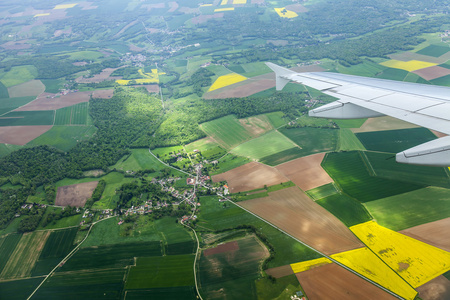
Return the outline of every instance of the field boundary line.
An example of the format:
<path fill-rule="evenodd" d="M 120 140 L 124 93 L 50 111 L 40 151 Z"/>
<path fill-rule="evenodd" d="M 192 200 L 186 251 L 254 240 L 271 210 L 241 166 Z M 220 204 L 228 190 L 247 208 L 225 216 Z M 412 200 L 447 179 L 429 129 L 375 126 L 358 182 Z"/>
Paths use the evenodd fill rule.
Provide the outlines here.
<path fill-rule="evenodd" d="M 334 263 L 340 266 L 361 278 L 365 280 L 395 297 L 399 299 L 405 300 L 406 299 L 389 290 L 377 283 L 362 275 L 341 263 L 319 251 L 305 243 L 281 229 L 266 220 L 236 203 L 231 200 L 227 198 L 222 196 L 227 201 L 242 209 L 256 217 L 271 226 L 275 228 L 281 232 L 292 238 L 303 245 L 312 250 L 320 254 L 324 257 L 329 259 L 330 260 Z"/>
<path fill-rule="evenodd" d="M 83 240 L 65 257 L 52 269 L 50 273 L 46 275 L 42 282 L 36 288 L 27 299 L 28 300 L 32 298 L 33 296 L 38 290 L 45 282 L 56 270 L 61 264 L 66 262 L 77 252 L 80 247 L 88 237 L 92 229 L 95 225 L 96 224 L 100 222 L 108 219 L 112 217 L 108 217 L 101 220 L 94 222 L 90 227 L 88 232 Z"/>

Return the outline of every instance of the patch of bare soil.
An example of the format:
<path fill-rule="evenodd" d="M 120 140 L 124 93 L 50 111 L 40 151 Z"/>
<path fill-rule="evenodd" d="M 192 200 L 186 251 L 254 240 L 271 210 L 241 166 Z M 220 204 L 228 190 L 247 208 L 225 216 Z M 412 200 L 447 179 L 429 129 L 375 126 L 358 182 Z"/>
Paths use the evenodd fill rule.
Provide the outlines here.
<path fill-rule="evenodd" d="M 38 126 L 4 126 L 0 127 L 0 143 L 3 143 L 17 145 L 24 145 L 46 132 L 53 127 L 50 125 L 42 125 Z"/>
<path fill-rule="evenodd" d="M 239 250 L 239 246 L 237 241 L 228 242 L 228 243 L 221 244 L 213 248 L 207 249 L 203 251 L 203 254 L 206 256 L 221 253 L 229 252 Z"/>
<path fill-rule="evenodd" d="M 441 275 L 428 282 L 421 286 L 416 289 L 419 293 L 420 298 L 424 300 L 443 300 L 450 299 L 450 281 L 442 275 Z"/>
<path fill-rule="evenodd" d="M 264 271 L 269 275 L 274 276 L 272 277 L 279 278 L 284 277 L 289 275 L 294 274 L 294 273 L 291 266 L 289 265 L 284 265 L 286 266 L 282 266 L 273 268 L 271 268 Z"/>
<path fill-rule="evenodd" d="M 60 206 L 83 207 L 89 197 L 91 197 L 94 190 L 97 187 L 98 181 L 89 182 L 72 185 L 59 187 L 57 190 L 57 194 L 55 202 L 55 205 Z"/>
<path fill-rule="evenodd" d="M 427 80 L 430 80 L 445 76 L 450 74 L 450 69 L 438 66 L 434 66 L 426 68 L 425 68 L 414 71 L 411 72 L 414 73 Z"/>
<path fill-rule="evenodd" d="M 66 95 L 62 95 L 57 98 L 55 94 L 45 93 L 41 94 L 37 99 L 32 101 L 25 105 L 15 110 L 16 111 L 29 111 L 50 110 L 54 110 L 65 107 L 74 105 L 80 103 L 89 101 L 92 93 L 91 91 L 86 91 L 84 92 L 78 92 L 70 93 Z"/>

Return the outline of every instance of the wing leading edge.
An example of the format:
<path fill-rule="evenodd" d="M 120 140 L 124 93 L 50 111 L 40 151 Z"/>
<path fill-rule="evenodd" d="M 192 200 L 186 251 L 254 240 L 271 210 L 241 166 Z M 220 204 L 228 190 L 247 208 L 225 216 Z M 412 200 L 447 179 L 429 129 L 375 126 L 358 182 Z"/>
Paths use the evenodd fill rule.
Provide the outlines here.
<path fill-rule="evenodd" d="M 309 112 L 310 116 L 322 118 L 345 119 L 376 117 L 385 115 L 393 117 L 450 135 L 450 88 L 445 87 L 395 81 L 334 73 L 319 72 L 307 73 L 297 73 L 269 62 L 265 64 L 274 71 L 276 76 L 276 89 L 281 90 L 288 82 L 293 81 L 312 87 L 338 99 L 337 101 L 324 105 Z M 403 151 L 396 155 L 396 162 L 412 164 L 436 166 L 450 166 L 450 136 L 446 136 Z"/>

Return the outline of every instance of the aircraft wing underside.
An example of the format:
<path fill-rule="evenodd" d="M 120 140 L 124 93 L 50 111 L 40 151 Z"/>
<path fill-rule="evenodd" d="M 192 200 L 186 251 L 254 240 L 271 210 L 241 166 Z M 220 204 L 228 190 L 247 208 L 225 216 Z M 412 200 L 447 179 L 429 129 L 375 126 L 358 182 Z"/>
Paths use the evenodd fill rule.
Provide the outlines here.
<path fill-rule="evenodd" d="M 291 80 L 312 87 L 338 99 L 337 101 L 324 105 L 309 112 L 310 116 L 322 118 L 345 119 L 375 117 L 386 115 L 390 116 L 450 135 L 450 88 L 444 87 L 388 80 L 325 72 L 303 73 L 298 73 L 271 63 L 266 63 L 276 74 L 276 90 L 280 90 Z M 397 154 L 395 159 L 399 162 L 404 163 L 437 166 L 450 166 L 450 136 L 440 138 L 404 151 Z"/>

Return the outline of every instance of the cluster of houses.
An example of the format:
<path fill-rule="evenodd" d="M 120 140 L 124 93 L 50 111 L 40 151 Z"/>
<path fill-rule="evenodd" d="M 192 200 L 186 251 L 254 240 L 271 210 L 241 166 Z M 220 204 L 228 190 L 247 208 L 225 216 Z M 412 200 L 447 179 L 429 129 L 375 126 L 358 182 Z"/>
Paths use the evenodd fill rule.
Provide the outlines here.
<path fill-rule="evenodd" d="M 119 59 L 123 62 L 131 62 L 134 66 L 141 67 L 143 66 L 143 61 L 144 63 L 147 59 L 146 55 L 138 54 L 127 53 Z"/>

